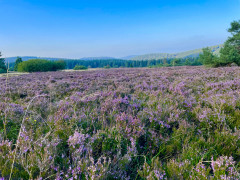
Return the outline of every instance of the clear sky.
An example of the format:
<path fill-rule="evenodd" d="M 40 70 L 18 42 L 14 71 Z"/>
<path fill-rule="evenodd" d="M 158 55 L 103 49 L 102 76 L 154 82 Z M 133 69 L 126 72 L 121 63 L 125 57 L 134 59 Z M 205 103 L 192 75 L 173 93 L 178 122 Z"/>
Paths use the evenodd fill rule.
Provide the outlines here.
<path fill-rule="evenodd" d="M 169 53 L 195 49 L 223 43 L 229 35 L 226 30 L 229 26 L 231 21 L 240 19 L 240 0 L 0 0 L 0 50 L 5 57 L 16 56 L 32 56 L 55 57 L 75 58 L 99 56 L 104 56 L 121 57 L 129 55 L 139 55 L 149 53 L 158 53 L 165 52 Z"/>

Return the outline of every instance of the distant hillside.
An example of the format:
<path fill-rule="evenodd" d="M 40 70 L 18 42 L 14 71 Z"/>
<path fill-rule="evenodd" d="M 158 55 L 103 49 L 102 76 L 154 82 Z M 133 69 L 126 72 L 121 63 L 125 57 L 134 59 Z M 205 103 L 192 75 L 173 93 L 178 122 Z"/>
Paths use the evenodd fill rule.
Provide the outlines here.
<path fill-rule="evenodd" d="M 184 52 L 178 53 L 157 53 L 142 55 L 131 58 L 131 60 L 146 60 L 159 59 L 163 59 L 168 58 L 166 59 L 179 58 L 196 57 L 198 57 L 201 52 L 202 54 L 202 49 L 195 49 L 197 50 L 192 50 Z M 218 46 L 213 46 L 209 47 L 213 52 L 214 54 L 219 55 L 219 52 L 223 45 L 216 45 Z"/>
<path fill-rule="evenodd" d="M 67 60 L 69 59 L 61 58 L 55 58 L 43 57 L 29 56 L 20 56 L 20 59 L 21 57 L 23 61 L 26 61 L 32 59 L 39 59 L 54 60 Z M 16 62 L 14 61 L 18 58 L 16 57 L 8 57 L 4 59 L 6 60 L 4 61 L 11 63 L 12 62 Z"/>
<path fill-rule="evenodd" d="M 168 58 L 166 59 L 179 58 L 196 57 L 200 56 L 199 55 L 202 51 L 202 49 L 195 49 L 197 50 L 193 50 L 179 53 L 172 53 L 174 54 L 166 53 L 158 53 L 142 55 L 132 55 L 120 58 L 120 59 L 125 60 L 151 60 L 155 59 L 155 60 Z M 109 57 L 86 57 L 78 59 L 57 58 L 42 57 L 32 56 L 31 56 L 21 56 L 22 60 L 25 61 L 31 59 L 37 59 L 56 60 L 84 60 L 88 61 L 95 60 L 119 60 L 119 58 Z M 216 45 L 218 46 L 214 46 L 210 47 L 212 50 L 214 54 L 219 55 L 219 52 L 223 45 Z M 6 62 L 10 62 L 8 63 L 14 62 L 18 58 L 16 57 L 9 57 L 5 58 Z"/>
<path fill-rule="evenodd" d="M 80 59 L 81 60 L 110 60 L 115 59 L 117 58 L 111 57 L 85 57 Z"/>
<path fill-rule="evenodd" d="M 39 59 L 54 60 L 110 60 L 115 59 L 117 58 L 109 57 L 87 57 L 79 59 L 75 59 L 59 58 L 53 58 L 45 57 L 29 56 L 20 56 L 24 62 L 25 61 L 32 59 Z M 16 57 L 8 57 L 4 59 L 6 60 L 5 61 L 10 63 L 12 62 L 16 62 L 14 61 L 18 58 Z"/>
<path fill-rule="evenodd" d="M 130 56 L 126 56 L 119 59 L 128 60 L 129 60 L 139 55 L 128 55 Z"/>

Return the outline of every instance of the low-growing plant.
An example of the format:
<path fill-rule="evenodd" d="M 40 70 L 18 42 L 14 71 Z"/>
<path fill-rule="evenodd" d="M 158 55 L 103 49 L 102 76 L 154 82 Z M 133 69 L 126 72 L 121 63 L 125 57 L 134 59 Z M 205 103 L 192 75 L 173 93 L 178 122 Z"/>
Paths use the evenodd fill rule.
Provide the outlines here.
<path fill-rule="evenodd" d="M 87 70 L 88 68 L 88 67 L 81 65 L 77 65 L 72 69 L 77 70 Z"/>
<path fill-rule="evenodd" d="M 186 67 L 163 67 L 160 72 L 158 68 L 144 69 L 119 69 L 88 71 L 31 73 L 13 77 L 0 77 L 0 139 L 0 177 L 7 179 L 134 179 L 204 179 L 239 179 L 240 165 L 240 120 L 240 103 L 239 99 L 240 81 L 239 67 L 214 68 L 194 67 L 190 69 Z"/>

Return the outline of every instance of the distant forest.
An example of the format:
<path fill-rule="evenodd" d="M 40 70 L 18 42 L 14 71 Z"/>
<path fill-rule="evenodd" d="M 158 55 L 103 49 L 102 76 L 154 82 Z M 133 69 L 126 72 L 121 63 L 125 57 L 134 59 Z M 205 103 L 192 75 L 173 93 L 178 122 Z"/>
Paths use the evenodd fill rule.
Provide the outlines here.
<path fill-rule="evenodd" d="M 82 65 L 91 68 L 101 68 L 108 67 L 112 68 L 127 67 L 146 67 L 171 66 L 175 66 L 194 65 L 192 66 L 203 65 L 199 62 L 199 58 L 188 58 L 186 59 L 171 59 L 151 60 L 140 60 L 142 61 L 134 60 L 118 60 L 114 59 L 110 60 L 87 60 L 89 61 L 83 60 L 66 60 L 66 68 L 68 69 L 72 69 L 77 65 Z"/>
<path fill-rule="evenodd" d="M 202 63 L 200 62 L 198 57 L 189 57 L 191 58 L 174 59 L 170 59 L 150 60 L 123 60 L 119 59 L 99 60 L 63 60 L 66 64 L 66 69 L 72 69 L 77 65 L 84 66 L 90 68 L 118 68 L 122 67 L 124 68 L 143 67 L 159 67 L 166 66 L 164 67 L 173 66 L 195 66 L 202 65 Z M 11 63 L 10 62 L 9 67 L 11 71 L 14 67 L 15 63 Z"/>

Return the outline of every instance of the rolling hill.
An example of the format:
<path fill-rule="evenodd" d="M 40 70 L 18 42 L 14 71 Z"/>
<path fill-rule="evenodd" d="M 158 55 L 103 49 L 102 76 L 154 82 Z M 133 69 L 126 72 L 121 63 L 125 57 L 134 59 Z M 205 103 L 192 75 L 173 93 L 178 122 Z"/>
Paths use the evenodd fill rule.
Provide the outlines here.
<path fill-rule="evenodd" d="M 178 53 L 157 53 L 141 55 L 130 58 L 130 60 L 148 60 L 159 59 L 163 59 L 168 58 L 166 59 L 179 58 L 196 57 L 198 57 L 201 52 L 202 54 L 202 49 L 194 49 L 196 50 L 192 50 Z M 208 47 L 213 50 L 212 51 L 214 54 L 219 55 L 219 52 L 223 45 L 218 45 L 214 46 Z"/>
<path fill-rule="evenodd" d="M 163 59 L 168 58 L 166 59 L 179 58 L 196 57 L 200 56 L 199 55 L 202 51 L 202 49 L 194 49 L 196 50 L 192 50 L 178 53 L 157 53 L 141 55 L 132 55 L 120 58 L 108 57 L 87 57 L 76 59 L 58 58 L 43 57 L 31 56 L 20 56 L 24 62 L 25 61 L 31 59 L 37 59 L 56 60 L 84 60 L 88 61 L 93 60 L 115 60 L 113 59 L 120 60 L 118 59 L 127 60 L 151 60 L 155 59 L 155 60 L 159 59 Z M 219 55 L 219 52 L 223 45 L 217 45 L 215 46 L 211 46 L 212 52 L 217 55 Z M 5 58 L 5 61 L 10 63 L 15 62 L 15 60 L 18 58 L 16 57 L 9 57 Z"/>
<path fill-rule="evenodd" d="M 54 60 L 68 60 L 64 58 L 54 58 L 44 57 L 30 56 L 18 56 L 21 58 L 22 58 L 23 61 L 26 61 L 32 59 L 39 59 Z M 18 57 L 8 57 L 4 59 L 6 60 L 5 61 L 10 63 L 15 62 L 15 61 Z"/>
<path fill-rule="evenodd" d="M 54 60 L 84 60 L 88 61 L 93 60 L 106 60 L 115 59 L 117 58 L 109 57 L 86 57 L 78 59 L 74 59 L 62 58 L 55 58 L 45 57 L 29 56 L 20 56 L 18 57 L 22 58 L 23 61 L 26 61 L 32 59 L 39 59 Z M 15 60 L 18 58 L 16 57 L 8 57 L 4 59 L 6 60 L 5 61 L 10 63 L 15 62 Z"/>

